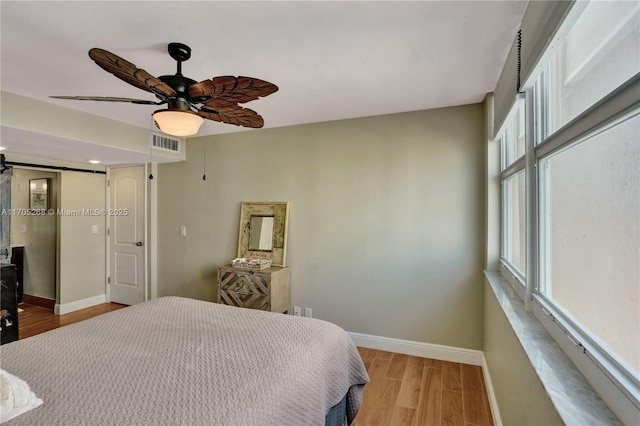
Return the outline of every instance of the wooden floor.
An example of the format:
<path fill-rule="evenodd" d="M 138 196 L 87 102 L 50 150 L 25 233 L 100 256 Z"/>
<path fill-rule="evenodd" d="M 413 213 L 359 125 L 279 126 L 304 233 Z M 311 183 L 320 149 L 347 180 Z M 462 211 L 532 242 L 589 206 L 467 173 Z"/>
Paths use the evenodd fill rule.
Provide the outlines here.
<path fill-rule="evenodd" d="M 88 308 L 61 315 L 54 315 L 53 311 L 49 309 L 33 305 L 23 303 L 18 306 L 24 311 L 19 313 L 19 338 L 22 339 L 54 329 L 63 326 L 87 319 L 111 311 L 126 307 L 126 305 L 111 303 L 105 303 Z"/>
<path fill-rule="evenodd" d="M 375 350 L 366 348 L 358 349 L 372 381 L 365 387 L 362 407 L 355 421 L 356 426 L 374 425 L 389 426 L 454 425 L 493 425 L 490 409 L 481 369 L 480 367 Z"/>
<path fill-rule="evenodd" d="M 365 387 L 362 407 L 355 421 L 355 426 L 412 426 L 433 425 L 488 426 L 493 424 L 481 369 L 480 367 L 411 356 L 365 348 L 358 348 L 371 380 Z M 125 305 L 107 303 L 62 315 L 54 315 L 52 311 L 41 307 L 24 304 L 19 305 L 24 311 L 19 314 L 19 332 L 22 339 L 57 328 L 125 307 Z"/>

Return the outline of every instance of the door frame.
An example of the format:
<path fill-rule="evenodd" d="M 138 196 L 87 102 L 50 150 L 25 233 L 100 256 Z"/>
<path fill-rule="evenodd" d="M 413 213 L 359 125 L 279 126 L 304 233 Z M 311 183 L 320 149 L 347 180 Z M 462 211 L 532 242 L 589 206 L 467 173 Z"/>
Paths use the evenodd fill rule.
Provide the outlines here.
<path fill-rule="evenodd" d="M 145 180 L 143 201 L 144 215 L 144 237 L 145 237 L 143 254 L 144 266 L 143 300 L 147 302 L 150 298 L 149 277 L 152 275 L 149 262 L 151 237 L 149 231 L 149 212 L 152 210 L 149 201 L 149 194 L 150 190 L 147 177 L 149 173 L 148 162 L 138 164 L 116 165 L 106 166 L 106 200 L 107 212 L 111 207 L 111 190 L 110 185 L 112 169 L 121 168 L 143 167 L 143 175 Z M 106 257 L 105 297 L 107 302 L 111 302 L 110 286 L 111 270 L 110 268 L 112 260 L 111 243 L 111 217 L 107 215 Z"/>

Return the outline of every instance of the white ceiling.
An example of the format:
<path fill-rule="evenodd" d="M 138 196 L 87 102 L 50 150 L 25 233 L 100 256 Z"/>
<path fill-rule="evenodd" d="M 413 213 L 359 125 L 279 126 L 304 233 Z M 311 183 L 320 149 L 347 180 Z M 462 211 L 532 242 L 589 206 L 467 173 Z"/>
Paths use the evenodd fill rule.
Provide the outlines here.
<path fill-rule="evenodd" d="M 143 127 L 151 127 L 151 115 L 157 106 L 48 99 L 50 95 L 118 96 L 154 100 L 153 95 L 131 86 L 102 70 L 87 55 L 89 48 L 100 47 L 124 58 L 156 76 L 175 73 L 175 63 L 166 52 L 166 45 L 176 40 L 192 47 L 192 58 L 183 64 L 183 75 L 198 81 L 220 75 L 246 75 L 266 80 L 278 85 L 280 90 L 273 95 L 245 104 L 263 116 L 266 128 L 451 106 L 480 102 L 487 92 L 493 91 L 526 5 L 526 1 L 414 1 L 297 2 L 131 1 L 3 1 L 1 5 L 1 86 L 3 90 Z M 234 126 L 205 120 L 198 136 L 245 130 Z"/>

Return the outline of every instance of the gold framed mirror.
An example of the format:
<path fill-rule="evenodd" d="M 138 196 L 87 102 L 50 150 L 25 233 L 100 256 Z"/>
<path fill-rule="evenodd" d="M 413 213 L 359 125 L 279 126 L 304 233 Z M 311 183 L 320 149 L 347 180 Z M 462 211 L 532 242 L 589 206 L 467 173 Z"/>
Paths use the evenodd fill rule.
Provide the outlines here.
<path fill-rule="evenodd" d="M 267 259 L 272 261 L 272 266 L 286 267 L 286 251 L 289 202 L 241 202 L 241 207 L 237 258 L 248 258 Z"/>

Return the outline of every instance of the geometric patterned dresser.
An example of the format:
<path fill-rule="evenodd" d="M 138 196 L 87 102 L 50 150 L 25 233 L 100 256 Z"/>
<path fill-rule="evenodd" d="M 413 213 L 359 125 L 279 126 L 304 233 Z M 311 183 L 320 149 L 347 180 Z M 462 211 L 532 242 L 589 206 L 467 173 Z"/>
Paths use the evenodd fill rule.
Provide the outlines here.
<path fill-rule="evenodd" d="M 218 268 L 218 303 L 235 306 L 284 313 L 288 312 L 290 300 L 289 294 L 290 290 L 290 268 L 273 267 L 252 271 L 234 268 L 230 265 Z"/>

